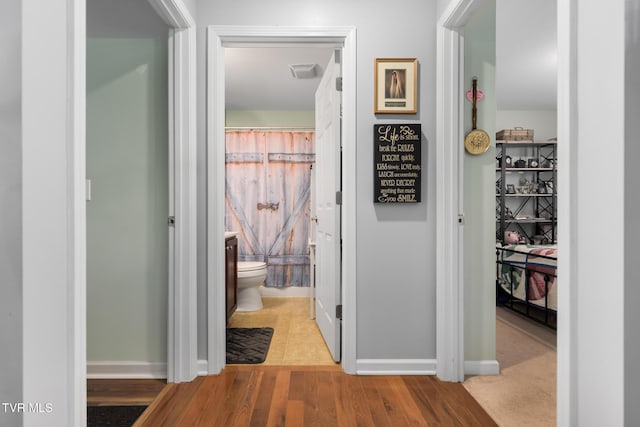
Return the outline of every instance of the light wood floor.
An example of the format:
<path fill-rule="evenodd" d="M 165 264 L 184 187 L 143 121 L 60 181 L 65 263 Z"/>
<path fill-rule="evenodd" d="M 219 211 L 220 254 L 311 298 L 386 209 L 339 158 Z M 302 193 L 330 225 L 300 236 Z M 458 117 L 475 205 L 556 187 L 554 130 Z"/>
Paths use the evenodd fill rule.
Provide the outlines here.
<path fill-rule="evenodd" d="M 271 344 L 264 365 L 336 365 L 322 337 L 315 320 L 310 318 L 309 297 L 263 297 L 263 309 L 252 312 L 236 312 L 232 315 L 228 327 L 238 328 L 245 327 L 272 327 L 274 331 Z"/>
<path fill-rule="evenodd" d="M 448 426 L 497 426 L 460 383 L 445 383 L 432 376 L 352 376 L 343 373 L 340 367 L 333 366 L 226 366 L 220 375 L 200 377 L 189 383 L 168 384 L 159 396 L 137 421 L 135 426 L 304 426 L 363 426 L 388 427 L 437 425 Z"/>

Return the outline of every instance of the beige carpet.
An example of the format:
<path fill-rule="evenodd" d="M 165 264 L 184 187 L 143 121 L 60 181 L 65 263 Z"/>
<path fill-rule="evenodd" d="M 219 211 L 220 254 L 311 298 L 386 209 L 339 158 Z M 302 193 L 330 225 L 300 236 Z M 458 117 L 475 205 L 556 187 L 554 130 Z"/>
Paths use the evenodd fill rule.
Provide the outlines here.
<path fill-rule="evenodd" d="M 507 427 L 516 426 L 556 426 L 556 355 L 555 332 L 520 316 L 504 308 L 498 307 L 496 319 L 496 356 L 501 368 L 500 376 L 480 376 L 468 377 L 463 384 L 472 396 L 476 399 L 499 426 Z"/>

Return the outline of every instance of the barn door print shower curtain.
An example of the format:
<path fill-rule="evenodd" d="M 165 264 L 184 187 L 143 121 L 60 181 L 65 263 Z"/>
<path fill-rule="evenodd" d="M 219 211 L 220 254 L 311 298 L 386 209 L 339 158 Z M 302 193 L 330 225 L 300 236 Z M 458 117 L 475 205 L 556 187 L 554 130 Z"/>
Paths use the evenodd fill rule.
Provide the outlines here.
<path fill-rule="evenodd" d="M 225 222 L 227 231 L 239 231 L 238 254 L 239 261 L 260 261 L 268 263 L 268 273 L 265 285 L 271 287 L 310 286 L 308 250 L 310 211 L 310 167 L 315 161 L 315 132 L 274 131 L 226 131 L 226 171 Z"/>

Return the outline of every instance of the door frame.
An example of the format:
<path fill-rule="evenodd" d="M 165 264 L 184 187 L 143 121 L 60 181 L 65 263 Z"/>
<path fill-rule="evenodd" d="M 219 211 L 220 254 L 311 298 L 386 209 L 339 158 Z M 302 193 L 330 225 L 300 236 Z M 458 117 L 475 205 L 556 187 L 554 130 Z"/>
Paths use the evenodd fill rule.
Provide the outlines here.
<path fill-rule="evenodd" d="M 197 189 L 196 88 L 196 33 L 195 22 L 182 0 L 148 0 L 149 4 L 170 27 L 168 43 L 169 125 L 169 216 L 175 217 L 175 225 L 169 228 L 169 253 L 167 339 L 167 382 L 189 382 L 197 376 L 197 210 L 196 193 Z"/>
<path fill-rule="evenodd" d="M 480 4 L 483 0 L 460 0 L 451 3 L 439 19 L 437 26 L 437 114 L 436 162 L 439 168 L 436 185 L 437 217 L 436 251 L 437 255 L 436 292 L 436 356 L 437 360 L 436 373 L 441 380 L 460 382 L 464 380 L 464 233 L 463 220 L 464 180 L 463 123 L 463 100 L 464 41 L 463 28 L 475 8 Z"/>
<path fill-rule="evenodd" d="M 345 373 L 356 374 L 356 139 L 356 27 L 316 27 L 218 26 L 214 25 L 207 28 L 207 222 L 207 276 L 208 374 L 218 374 L 225 367 L 225 331 L 226 323 L 224 303 L 224 199 L 225 157 L 224 142 L 225 120 L 225 73 L 224 48 L 234 46 L 266 47 L 307 44 L 319 45 L 340 44 L 343 50 L 343 118 L 342 125 L 343 147 L 343 176 L 342 237 L 343 241 L 342 262 L 342 301 L 343 305 L 342 366 Z"/>
<path fill-rule="evenodd" d="M 29 402 L 51 402 L 57 409 L 47 421 L 64 425 L 84 425 L 86 414 L 86 139 L 86 0 L 69 0 L 65 2 L 48 2 L 30 0 L 23 2 L 22 10 L 23 64 L 22 122 L 23 208 L 23 398 Z M 183 160 L 176 172 L 175 200 L 181 205 L 177 211 L 195 219 L 195 144 L 195 26 L 182 0 L 149 0 L 174 29 L 170 35 L 172 80 L 171 113 L 171 133 L 178 158 Z M 182 248 L 176 252 L 178 266 L 183 266 L 177 287 L 189 297 L 178 301 L 179 313 L 168 312 L 171 324 L 179 326 L 168 331 L 189 330 L 183 337 L 194 342 L 173 342 L 173 348 L 196 348 L 196 324 L 187 311 L 196 295 L 195 270 L 195 221 L 178 233 Z M 195 350 L 193 356 L 170 359 L 173 366 L 191 366 L 197 363 Z M 34 420 L 39 414 L 24 414 L 24 421 Z M 189 376 L 175 377 L 173 381 L 187 381 Z M 48 70 L 47 79 L 42 79 L 42 69 Z M 186 370 L 169 368 L 167 372 L 182 372 Z M 42 55 L 44 51 L 56 52 L 56 55 Z M 50 338 L 42 340 L 43 332 Z"/>

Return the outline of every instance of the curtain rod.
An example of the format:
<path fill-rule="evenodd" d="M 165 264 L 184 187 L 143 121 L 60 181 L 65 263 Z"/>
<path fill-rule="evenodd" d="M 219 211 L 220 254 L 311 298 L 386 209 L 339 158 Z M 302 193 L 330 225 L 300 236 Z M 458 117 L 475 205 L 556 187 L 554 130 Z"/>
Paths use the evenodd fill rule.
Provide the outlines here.
<path fill-rule="evenodd" d="M 225 127 L 225 131 L 300 131 L 315 132 L 315 128 L 309 127 L 278 127 L 274 126 L 270 127 L 239 127 L 231 126 L 229 127 Z"/>

